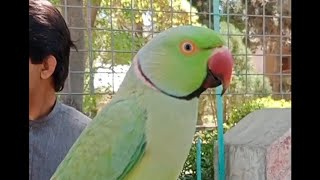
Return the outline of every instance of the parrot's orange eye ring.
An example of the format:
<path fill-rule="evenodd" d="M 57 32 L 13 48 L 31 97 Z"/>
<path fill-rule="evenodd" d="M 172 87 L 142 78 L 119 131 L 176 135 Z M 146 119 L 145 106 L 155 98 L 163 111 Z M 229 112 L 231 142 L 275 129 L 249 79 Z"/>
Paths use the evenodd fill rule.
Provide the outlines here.
<path fill-rule="evenodd" d="M 190 55 L 194 54 L 197 50 L 197 48 L 195 44 L 191 41 L 183 41 L 180 45 L 180 49 L 182 53 L 186 55 Z"/>

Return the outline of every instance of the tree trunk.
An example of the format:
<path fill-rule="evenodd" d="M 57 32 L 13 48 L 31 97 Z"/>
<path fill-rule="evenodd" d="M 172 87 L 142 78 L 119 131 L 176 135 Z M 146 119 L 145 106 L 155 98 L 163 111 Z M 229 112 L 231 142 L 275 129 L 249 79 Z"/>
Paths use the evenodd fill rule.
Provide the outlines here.
<path fill-rule="evenodd" d="M 68 94 L 62 96 L 62 100 L 64 103 L 74 107 L 75 108 L 80 111 L 82 111 L 83 95 L 73 95 L 70 93 L 83 93 L 84 87 L 84 73 L 73 73 L 72 71 L 84 72 L 85 69 L 86 53 L 80 51 L 85 49 L 85 43 L 84 30 L 74 29 L 70 28 L 71 37 L 77 47 L 78 52 L 71 52 L 70 56 L 69 75 L 66 81 L 64 90 L 62 92 Z M 84 17 L 83 8 L 67 7 L 67 12 L 63 13 L 69 27 L 83 28 L 86 27 Z M 61 0 L 61 4 L 68 5 L 79 6 L 83 6 L 83 0 L 66 0 L 67 4 L 64 4 L 64 0 Z M 65 9 L 63 6 L 62 10 L 65 11 Z"/>
<path fill-rule="evenodd" d="M 92 0 L 91 2 L 91 6 L 96 6 L 94 7 L 92 7 L 91 10 L 91 27 L 94 27 L 94 24 L 96 19 L 97 13 L 99 9 L 100 8 L 95 7 L 98 6 L 100 6 L 101 2 L 101 0 Z"/>

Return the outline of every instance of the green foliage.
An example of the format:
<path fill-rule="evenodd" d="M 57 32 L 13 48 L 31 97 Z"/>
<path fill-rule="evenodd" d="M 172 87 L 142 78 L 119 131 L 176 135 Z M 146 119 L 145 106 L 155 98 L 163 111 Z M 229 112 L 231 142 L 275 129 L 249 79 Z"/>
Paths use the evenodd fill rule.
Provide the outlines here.
<path fill-rule="evenodd" d="M 90 87 L 90 83 L 91 83 L 90 79 L 90 75 L 91 74 L 87 73 L 85 75 L 85 80 L 84 93 L 88 93 L 90 95 L 85 95 L 83 99 L 83 112 L 88 116 L 91 118 L 94 118 L 99 110 L 99 108 L 98 106 L 101 101 L 105 100 L 105 95 L 102 93 L 111 94 L 112 94 L 110 90 L 110 85 L 106 85 L 103 87 L 95 88 L 95 89 Z M 95 70 L 97 68 L 94 68 L 94 72 Z"/>
<path fill-rule="evenodd" d="M 239 14 L 239 16 L 222 16 L 220 20 L 227 21 L 233 24 L 243 32 L 250 35 L 247 39 L 243 38 L 244 42 L 246 39 L 249 47 L 253 50 L 255 50 L 264 43 L 269 42 L 270 44 L 275 43 L 277 46 L 277 48 L 267 48 L 268 53 L 271 53 L 271 49 L 275 49 L 279 52 L 281 42 L 282 40 L 283 46 L 291 46 L 291 18 L 283 18 L 278 15 L 287 16 L 291 16 L 291 1 L 282 0 L 278 1 L 269 1 L 259 0 L 249 1 L 242 0 L 237 1 L 221 0 L 221 4 L 223 8 L 223 13 L 235 14 Z M 262 36 L 256 36 L 264 33 L 270 35 L 279 35 L 281 34 L 285 37 L 280 41 L 279 39 L 275 38 L 264 39 Z M 268 17 L 262 18 L 263 15 L 270 16 L 274 17 Z"/>
<path fill-rule="evenodd" d="M 275 100 L 269 96 L 268 97 L 260 98 L 253 100 L 252 100 L 249 102 L 245 103 L 241 106 L 237 107 L 233 109 L 229 118 L 226 124 L 228 128 L 227 129 L 232 127 L 235 125 L 242 119 L 247 115 L 252 112 L 260 109 L 267 108 L 290 108 L 291 106 L 291 101 L 287 101 L 283 99 L 279 100 Z"/>
<path fill-rule="evenodd" d="M 203 142 L 201 150 L 202 150 L 202 176 L 204 180 L 214 179 L 214 169 L 213 162 L 214 158 L 213 149 L 213 142 L 217 140 L 217 129 L 209 130 L 199 131 L 195 134 L 192 147 L 191 146 L 190 152 L 184 166 L 183 170 L 180 175 L 180 180 L 196 180 L 196 142 L 199 136 Z M 275 100 L 270 97 L 265 97 L 263 98 L 259 98 L 246 102 L 248 103 L 240 104 L 234 108 L 231 112 L 230 118 L 228 120 L 224 125 L 224 130 L 225 132 L 235 126 L 239 121 L 252 112 L 260 109 L 267 108 L 287 108 L 291 107 L 291 101 L 279 100 Z"/>
<path fill-rule="evenodd" d="M 191 146 L 190 152 L 186 161 L 182 172 L 180 175 L 179 179 L 182 180 L 196 180 L 196 158 L 197 148 L 196 150 L 197 142 L 198 138 L 201 138 L 202 142 L 201 147 L 202 154 L 201 152 L 201 162 L 202 178 L 205 179 L 213 179 L 213 174 L 214 168 L 212 163 L 213 157 L 213 143 L 217 138 L 217 132 L 215 131 L 209 130 L 205 130 L 203 131 L 199 131 L 195 134 L 192 147 Z"/>
<path fill-rule="evenodd" d="M 143 18 L 148 9 L 150 9 L 150 1 L 138 0 L 131 4 L 132 0 L 114 0 L 112 1 L 101 1 L 100 7 L 111 7 L 114 9 L 99 9 L 95 22 L 95 26 L 98 30 L 93 31 L 93 50 L 100 50 L 94 54 L 94 59 L 103 63 L 124 64 L 130 64 L 132 57 L 151 37 L 151 31 L 158 32 L 166 29 L 170 27 L 185 24 L 191 24 L 189 23 L 197 24 L 197 16 L 193 16 L 190 19 L 190 6 L 185 5 L 186 0 L 173 1 L 172 8 L 170 1 L 164 0 L 157 0 L 152 3 L 153 12 L 152 17 L 154 24 L 146 29 Z M 180 13 L 169 13 L 172 11 L 177 11 Z M 191 11 L 195 13 L 194 7 Z M 134 7 L 134 11 L 130 9 Z"/>
<path fill-rule="evenodd" d="M 98 102 L 101 97 L 101 95 L 86 95 L 88 96 L 84 96 L 84 100 L 85 104 L 83 111 L 86 112 L 86 115 L 91 118 L 95 117 L 98 111 L 97 104 L 97 100 Z"/>
<path fill-rule="evenodd" d="M 54 5 L 59 5 L 61 0 L 48 0 Z"/>

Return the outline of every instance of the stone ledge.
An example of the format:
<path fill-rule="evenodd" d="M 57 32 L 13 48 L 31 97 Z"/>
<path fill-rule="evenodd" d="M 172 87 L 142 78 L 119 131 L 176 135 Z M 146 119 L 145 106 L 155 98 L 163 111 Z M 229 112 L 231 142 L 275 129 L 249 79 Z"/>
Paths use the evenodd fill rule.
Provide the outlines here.
<path fill-rule="evenodd" d="M 268 108 L 260 110 L 251 113 L 241 120 L 238 124 L 224 134 L 225 146 L 225 150 L 226 180 L 282 180 L 291 179 L 291 108 Z M 215 178 L 218 180 L 218 155 L 217 148 L 218 150 L 217 142 L 215 142 L 214 149 L 214 160 Z"/>

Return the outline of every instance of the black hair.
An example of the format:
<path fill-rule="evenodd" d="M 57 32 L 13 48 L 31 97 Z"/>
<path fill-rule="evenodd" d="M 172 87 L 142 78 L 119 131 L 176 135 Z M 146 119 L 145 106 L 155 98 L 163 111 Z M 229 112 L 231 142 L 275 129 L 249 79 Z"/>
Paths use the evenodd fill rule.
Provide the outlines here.
<path fill-rule="evenodd" d="M 45 0 L 29 0 L 29 55 L 32 64 L 40 64 L 50 55 L 55 56 L 57 63 L 53 75 L 54 88 L 56 92 L 63 91 L 65 81 L 68 75 L 69 69 L 69 60 L 70 50 L 73 46 L 73 48 L 77 49 L 71 38 L 70 32 L 64 19 L 59 10 L 52 5 L 49 1 Z"/>

